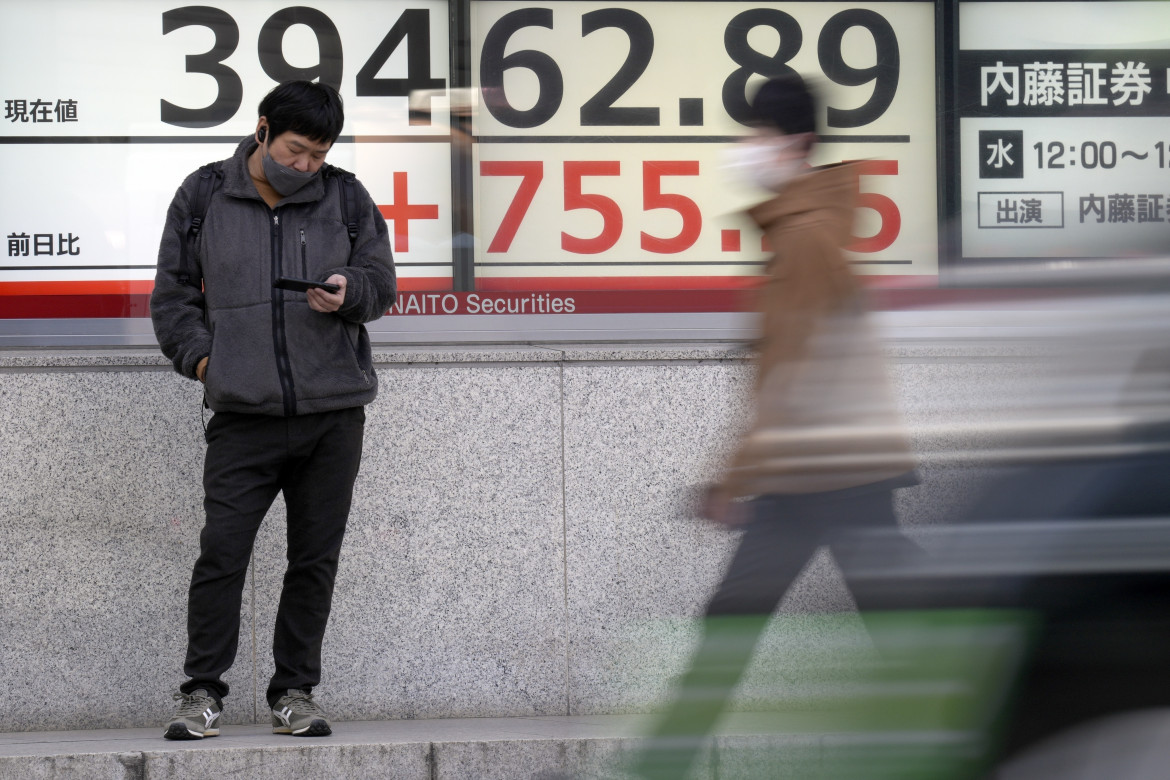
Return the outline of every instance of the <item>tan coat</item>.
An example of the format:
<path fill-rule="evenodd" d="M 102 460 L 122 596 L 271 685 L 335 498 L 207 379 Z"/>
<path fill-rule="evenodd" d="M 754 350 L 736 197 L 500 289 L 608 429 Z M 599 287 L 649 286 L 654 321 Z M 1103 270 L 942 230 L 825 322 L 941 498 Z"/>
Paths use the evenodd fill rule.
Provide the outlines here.
<path fill-rule="evenodd" d="M 755 421 L 741 441 L 722 484 L 731 497 L 776 493 L 810 493 L 854 487 L 896 477 L 913 470 L 914 462 L 885 371 L 881 348 L 862 303 L 862 290 L 840 248 L 850 240 L 857 183 L 855 167 L 845 164 L 812 170 L 796 178 L 775 197 L 748 212 L 763 229 L 774 252 L 759 299 L 764 321 L 758 347 Z"/>

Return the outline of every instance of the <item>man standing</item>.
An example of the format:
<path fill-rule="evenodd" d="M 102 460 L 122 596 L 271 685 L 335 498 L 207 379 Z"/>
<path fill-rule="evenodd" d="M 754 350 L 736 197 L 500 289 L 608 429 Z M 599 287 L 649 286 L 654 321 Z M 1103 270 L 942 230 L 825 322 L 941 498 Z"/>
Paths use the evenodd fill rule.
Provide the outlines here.
<path fill-rule="evenodd" d="M 180 704 L 164 735 L 171 740 L 216 736 L 223 699 L 230 692 L 222 677 L 233 663 L 238 643 L 242 587 L 258 527 L 279 491 L 287 502 L 287 566 L 278 608 L 273 646 L 275 671 L 267 690 L 274 732 L 314 737 L 331 734 L 330 722 L 310 693 L 320 679 L 321 653 L 339 555 L 361 457 L 366 404 L 374 399 L 378 385 L 365 323 L 381 317 L 395 300 L 396 279 L 386 224 L 365 188 L 349 174 L 324 162 L 345 121 L 340 95 L 327 85 L 300 80 L 278 85 L 260 102 L 255 133 L 242 140 L 232 157 L 188 175 L 171 202 L 161 242 L 150 312 L 160 346 L 180 374 L 204 383 L 206 403 L 215 413 L 207 426 L 204 480 L 206 520 L 189 590 L 186 680 L 175 695 Z M 283 276 L 325 284 L 300 290 L 274 286 Z"/>
<path fill-rule="evenodd" d="M 862 302 L 862 291 L 841 248 L 850 241 L 858 186 L 855 166 L 843 164 L 810 169 L 808 160 L 816 143 L 816 105 L 801 77 L 793 73 L 764 82 L 751 103 L 756 133 L 738 148 L 738 165 L 772 196 L 748 212 L 764 232 L 773 251 L 759 295 L 763 317 L 756 364 L 755 415 L 720 483 L 710 490 L 703 513 L 712 521 L 744 529 L 741 540 L 719 587 L 706 608 L 705 634 L 675 698 L 637 762 L 640 778 L 683 778 L 731 695 L 767 622 L 786 592 L 820 545 L 839 542 L 841 532 L 853 529 L 898 529 L 892 491 L 915 483 L 914 463 L 885 372 L 881 349 Z"/>

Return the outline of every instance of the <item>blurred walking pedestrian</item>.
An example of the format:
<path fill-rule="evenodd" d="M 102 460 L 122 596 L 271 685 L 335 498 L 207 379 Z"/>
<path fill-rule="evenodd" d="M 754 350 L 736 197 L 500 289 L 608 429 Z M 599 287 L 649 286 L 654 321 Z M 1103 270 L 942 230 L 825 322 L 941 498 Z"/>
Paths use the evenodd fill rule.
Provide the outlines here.
<path fill-rule="evenodd" d="M 735 150 L 736 166 L 773 195 L 748 212 L 765 233 L 773 254 L 759 295 L 763 321 L 758 347 L 754 420 L 720 482 L 707 495 L 703 514 L 712 521 L 744 529 L 739 545 L 723 579 L 705 611 L 704 636 L 673 702 L 635 766 L 640 777 L 683 778 L 735 687 L 770 616 L 817 548 L 849 529 L 897 529 L 893 490 L 915 483 L 914 462 L 886 374 L 880 346 L 865 309 L 862 289 L 841 249 L 851 240 L 858 175 L 853 164 L 809 168 L 808 161 L 817 141 L 815 97 L 800 77 L 793 74 L 765 81 L 751 101 L 755 133 Z"/>

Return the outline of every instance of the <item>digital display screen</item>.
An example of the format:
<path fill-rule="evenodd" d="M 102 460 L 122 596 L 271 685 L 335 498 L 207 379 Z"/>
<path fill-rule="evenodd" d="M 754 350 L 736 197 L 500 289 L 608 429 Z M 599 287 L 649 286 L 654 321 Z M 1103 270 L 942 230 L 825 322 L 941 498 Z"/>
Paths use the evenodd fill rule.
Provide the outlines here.
<path fill-rule="evenodd" d="M 292 78 L 319 79 L 338 88 L 346 104 L 346 124 L 327 162 L 357 173 L 388 222 L 403 295 L 392 315 L 711 311 L 736 311 L 768 253 L 759 231 L 742 212 L 769 194 L 730 174 L 724 164 L 728 147 L 747 135 L 747 100 L 764 77 L 793 70 L 811 80 L 822 100 L 819 144 L 813 164 L 862 160 L 856 229 L 849 256 L 862 274 L 935 278 L 938 272 L 935 5 L 925 2 L 810 2 L 769 5 L 729 2 L 540 3 L 350 0 L 302 5 L 244 0 L 195 7 L 155 0 L 0 2 L 9 36 L 0 58 L 0 150 L 7 175 L 0 206 L 5 252 L 0 257 L 0 319 L 146 317 L 165 210 L 183 178 L 206 162 L 225 158 L 256 128 L 256 106 L 273 85 Z M 467 66 L 452 79 L 454 61 Z"/>
<path fill-rule="evenodd" d="M 1156 2 L 1091 3 L 983 2 L 960 4 L 958 78 L 963 258 L 1081 258 L 1165 254 L 1170 248 L 1170 142 L 1166 119 L 1170 110 L 1170 6 Z"/>
<path fill-rule="evenodd" d="M 725 148 L 747 134 L 748 98 L 765 76 L 794 70 L 809 79 L 822 97 L 821 144 L 814 163 L 864 159 L 856 239 L 850 256 L 866 274 L 937 274 L 934 43 L 933 5 L 926 3 L 789 3 L 779 6 L 716 2 L 633 2 L 616 8 L 604 3 L 562 2 L 535 6 L 519 1 L 473 3 L 472 37 L 482 102 L 475 119 L 476 274 L 488 287 L 622 287 L 622 280 L 648 288 L 734 284 L 758 270 L 766 255 L 759 231 L 741 212 L 769 194 L 731 176 L 722 164 Z"/>
<path fill-rule="evenodd" d="M 159 240 L 168 205 L 183 178 L 204 163 L 230 156 L 240 140 L 256 130 L 258 102 L 276 83 L 294 78 L 319 79 L 339 89 L 346 106 L 346 124 L 327 162 L 357 173 L 388 221 L 403 287 L 450 289 L 452 273 L 451 236 L 450 138 L 444 97 L 432 100 L 427 121 L 412 120 L 408 107 L 412 91 L 446 88 L 449 58 L 447 2 L 350 0 L 311 7 L 239 0 L 210 7 L 141 0 L 99 3 L 44 0 L 36 3 L 0 2 L 7 32 L 0 82 L 4 111 L 0 137 L 7 184 L 0 194 L 0 227 L 7 241 L 0 265 L 0 303 L 5 317 L 146 316 L 145 297 L 152 287 Z"/>

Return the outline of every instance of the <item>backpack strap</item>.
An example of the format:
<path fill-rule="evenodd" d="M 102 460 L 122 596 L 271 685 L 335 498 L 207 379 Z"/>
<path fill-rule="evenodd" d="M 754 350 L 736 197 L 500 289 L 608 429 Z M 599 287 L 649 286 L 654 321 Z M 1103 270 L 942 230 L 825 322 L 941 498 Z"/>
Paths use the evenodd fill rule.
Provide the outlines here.
<path fill-rule="evenodd" d="M 223 180 L 222 162 L 207 163 L 198 170 L 199 176 L 194 199 L 191 204 L 190 213 L 184 228 L 180 251 L 180 262 L 178 280 L 181 285 L 196 284 L 191 272 L 189 256 L 194 253 L 194 248 L 213 194 Z"/>
<path fill-rule="evenodd" d="M 330 166 L 329 174 L 337 179 L 339 190 L 342 222 L 345 223 L 350 240 L 351 246 L 356 242 L 359 230 L 358 220 L 359 210 L 357 203 L 356 186 L 356 175 L 335 166 Z"/>

